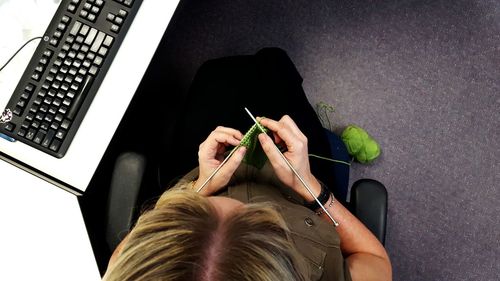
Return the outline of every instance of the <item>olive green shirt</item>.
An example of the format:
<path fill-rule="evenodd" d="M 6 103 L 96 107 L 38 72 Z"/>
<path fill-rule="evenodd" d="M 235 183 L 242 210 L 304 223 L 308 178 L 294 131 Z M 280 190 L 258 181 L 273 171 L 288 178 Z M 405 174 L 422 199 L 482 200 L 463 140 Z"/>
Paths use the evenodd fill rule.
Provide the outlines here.
<path fill-rule="evenodd" d="M 332 281 L 351 280 L 349 271 L 340 249 L 340 238 L 334 226 L 326 222 L 312 211 L 302 205 L 302 199 L 290 188 L 284 185 L 276 176 L 272 168 L 268 163 L 260 170 L 242 163 L 224 190 L 216 195 L 229 197 L 245 203 L 272 202 L 277 207 L 289 227 L 293 241 L 299 253 L 303 255 L 309 266 L 311 275 L 310 280 Z M 196 179 L 198 175 L 197 167 L 182 179 L 190 181 Z"/>

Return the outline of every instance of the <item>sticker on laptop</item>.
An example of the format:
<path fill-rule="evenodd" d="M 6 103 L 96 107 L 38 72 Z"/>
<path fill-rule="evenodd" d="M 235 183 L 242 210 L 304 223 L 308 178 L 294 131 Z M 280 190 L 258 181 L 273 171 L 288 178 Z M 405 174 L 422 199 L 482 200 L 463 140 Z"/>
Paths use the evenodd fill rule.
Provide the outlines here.
<path fill-rule="evenodd" d="M 6 123 L 12 120 L 13 115 L 11 110 L 8 108 L 4 110 L 0 118 L 0 124 L 2 123 Z"/>

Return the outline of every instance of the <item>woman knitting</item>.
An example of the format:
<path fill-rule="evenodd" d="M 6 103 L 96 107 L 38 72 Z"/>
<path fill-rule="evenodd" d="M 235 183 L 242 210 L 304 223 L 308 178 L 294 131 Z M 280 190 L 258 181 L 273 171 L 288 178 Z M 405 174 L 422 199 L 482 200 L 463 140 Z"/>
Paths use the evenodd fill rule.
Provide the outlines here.
<path fill-rule="evenodd" d="M 219 171 L 200 192 L 196 192 L 200 186 L 221 163 L 227 145 L 238 146 L 243 136 L 238 130 L 218 126 L 199 147 L 199 167 L 189 174 L 172 189 L 165 192 L 158 201 L 154 209 L 142 215 L 134 228 L 114 253 L 104 280 L 323 280 L 391 280 L 391 266 L 386 251 L 376 238 L 338 201 L 310 171 L 306 138 L 290 117 L 285 116 L 279 120 L 263 119 L 259 123 L 273 132 L 275 140 L 283 141 L 287 149 L 284 155 L 296 170 L 310 186 L 316 197 L 321 198 L 323 193 L 328 194 L 324 207 L 340 224 L 334 228 L 329 218 L 306 191 L 276 150 L 274 141 L 266 134 L 259 134 L 258 139 L 270 162 L 260 170 L 242 163 L 246 148 L 242 145 Z M 307 208 L 302 205 L 303 200 L 313 207 Z"/>
<path fill-rule="evenodd" d="M 177 121 L 176 133 L 183 136 L 182 141 L 173 140 L 166 154 L 171 159 L 186 159 L 174 167 L 174 174 L 187 172 L 176 185 L 163 193 L 153 208 L 141 215 L 135 226 L 114 252 L 103 280 L 252 280 L 392 280 L 390 260 L 384 248 L 368 229 L 344 207 L 335 195 L 337 187 L 330 185 L 329 167 L 311 163 L 309 156 L 311 150 L 320 155 L 328 155 L 329 147 L 321 126 L 300 87 L 300 77 L 284 52 L 278 49 L 264 49 L 254 57 L 242 57 L 210 61 L 201 68 L 194 82 L 181 119 Z M 266 118 L 258 118 L 259 124 L 269 130 L 268 134 L 258 133 L 255 139 L 267 161 L 261 162 L 244 158 L 250 149 L 240 145 L 244 136 L 240 129 L 251 127 L 251 119 L 243 113 L 241 104 L 233 96 L 233 81 L 239 88 L 238 94 L 247 91 L 257 94 L 240 100 Z M 196 163 L 186 158 L 186 151 L 198 151 Z M 290 164 L 310 188 L 311 194 L 286 162 Z M 231 157 L 226 156 L 231 147 L 236 147 Z M 188 172 L 188 165 L 196 168 Z M 336 228 L 330 215 L 338 223 Z M 164 177 L 168 180 L 166 172 L 162 171 Z"/>

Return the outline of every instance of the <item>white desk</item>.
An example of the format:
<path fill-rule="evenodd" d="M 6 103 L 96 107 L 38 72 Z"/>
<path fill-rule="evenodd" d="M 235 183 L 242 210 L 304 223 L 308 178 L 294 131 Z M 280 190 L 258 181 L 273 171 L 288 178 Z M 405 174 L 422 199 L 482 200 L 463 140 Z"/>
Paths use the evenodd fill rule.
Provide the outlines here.
<path fill-rule="evenodd" d="M 0 151 L 19 162 L 26 164 L 19 167 L 30 166 L 61 182 L 51 182 L 63 188 L 69 186 L 75 188 L 72 192 L 79 194 L 85 191 L 143 76 L 150 62 L 174 12 L 179 0 L 144 0 L 129 30 L 78 131 L 67 153 L 61 160 L 33 148 L 20 142 L 10 142 L 0 139 Z M 4 109 L 38 43 L 33 43 L 25 49 L 11 63 L 17 66 L 8 65 L 0 74 L 0 111 Z M 10 50 L 0 49 L 2 53 L 1 58 L 5 59 L 24 43 L 25 39 L 13 38 L 19 42 L 10 45 Z M 32 36 L 42 35 L 51 18 L 45 15 L 43 19 L 47 23 L 35 31 L 31 30 Z M 10 14 L 26 15 L 22 5 L 16 5 L 19 11 L 10 11 Z M 43 13 L 50 13 L 51 9 L 47 8 Z M 17 28 L 14 22 L 9 28 Z"/>
<path fill-rule="evenodd" d="M 0 219 L 1 223 L 0 240 L 0 280 L 18 281 L 33 280 L 68 280 L 95 281 L 100 280 L 100 276 L 76 196 L 54 186 L 5 162 L 0 161 Z"/>
<path fill-rule="evenodd" d="M 76 196 L 61 189 L 46 181 L 0 159 L 0 280 L 18 281 L 31 280 L 68 280 L 85 281 L 100 280 L 100 276 Z M 64 183 L 58 187 L 71 186 L 81 193 L 85 191 L 114 133 L 148 66 L 179 1 L 175 0 L 144 0 L 86 116 L 65 157 L 58 159 L 48 155 L 19 142 L 13 143 L 0 139 L 0 151 L 16 161 L 22 162 Z M 42 35 L 57 7 L 49 4 L 54 0 L 0 0 L 0 64 L 2 64 L 29 38 Z M 0 111 L 5 107 L 38 43 L 33 43 L 25 48 L 0 74 Z M 28 6 L 34 3 L 40 7 Z M 117 92 L 121 98 L 116 99 Z"/>

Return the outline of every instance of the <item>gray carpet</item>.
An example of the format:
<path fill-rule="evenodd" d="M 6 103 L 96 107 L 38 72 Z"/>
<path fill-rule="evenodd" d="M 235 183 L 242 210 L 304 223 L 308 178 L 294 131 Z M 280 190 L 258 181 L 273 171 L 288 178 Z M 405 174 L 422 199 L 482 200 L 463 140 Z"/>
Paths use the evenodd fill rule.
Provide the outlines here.
<path fill-rule="evenodd" d="M 220 1 L 182 1 L 167 34 L 167 62 L 172 64 L 172 73 L 186 88 L 199 65 L 205 60 L 228 55 L 251 54 L 263 47 L 276 46 L 286 50 L 304 77 L 304 88 L 312 105 L 322 100 L 335 106 L 336 112 L 330 116 L 336 132 L 353 123 L 365 128 L 381 145 L 383 153 L 373 165 L 354 164 L 352 168 L 351 181 L 367 177 L 377 179 L 385 184 L 389 192 L 389 214 L 386 246 L 393 262 L 394 280 L 499 280 L 500 272 L 500 190 L 500 2 L 496 0 L 387 1 L 233 0 Z"/>

